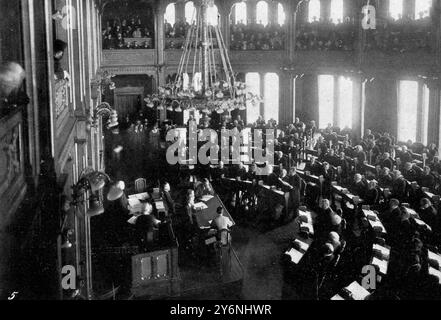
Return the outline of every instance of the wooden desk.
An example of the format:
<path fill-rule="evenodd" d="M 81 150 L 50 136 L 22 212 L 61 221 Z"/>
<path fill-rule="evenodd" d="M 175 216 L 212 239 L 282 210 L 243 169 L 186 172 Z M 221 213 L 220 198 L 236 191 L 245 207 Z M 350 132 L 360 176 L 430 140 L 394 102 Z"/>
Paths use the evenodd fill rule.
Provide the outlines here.
<path fill-rule="evenodd" d="M 382 235 L 387 233 L 385 228 L 375 212 L 370 210 L 363 209 L 362 211 L 364 215 L 368 221 L 373 230 L 376 231 Z"/>
<path fill-rule="evenodd" d="M 194 215 L 195 215 L 197 221 L 198 227 L 202 229 L 209 228 L 211 224 L 211 221 L 215 219 L 217 215 L 217 207 L 223 207 L 224 211 L 224 216 L 228 217 L 233 223 L 235 226 L 235 222 L 224 205 L 216 193 L 211 199 L 204 203 L 209 207 L 207 209 L 195 211 Z"/>

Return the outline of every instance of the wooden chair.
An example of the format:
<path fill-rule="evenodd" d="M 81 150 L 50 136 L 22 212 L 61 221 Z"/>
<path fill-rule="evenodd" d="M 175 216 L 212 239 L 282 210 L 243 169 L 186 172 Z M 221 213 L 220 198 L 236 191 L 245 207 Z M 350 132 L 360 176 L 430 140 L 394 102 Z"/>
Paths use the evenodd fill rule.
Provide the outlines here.
<path fill-rule="evenodd" d="M 135 180 L 135 189 L 136 193 L 142 193 L 147 191 L 147 184 L 146 179 L 142 178 L 138 178 L 140 179 Z"/>

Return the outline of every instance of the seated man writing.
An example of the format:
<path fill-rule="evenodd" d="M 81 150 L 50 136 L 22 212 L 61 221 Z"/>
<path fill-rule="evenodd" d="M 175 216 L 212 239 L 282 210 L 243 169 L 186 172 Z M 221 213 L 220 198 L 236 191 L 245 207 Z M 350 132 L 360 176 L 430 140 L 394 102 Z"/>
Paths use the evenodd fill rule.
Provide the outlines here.
<path fill-rule="evenodd" d="M 219 231 L 225 230 L 229 230 L 229 228 L 233 226 L 233 222 L 227 217 L 223 215 L 223 207 L 218 207 L 217 210 L 217 214 L 216 218 L 212 221 L 211 226 L 213 229 L 218 231 L 218 235 L 217 236 L 218 240 L 222 240 L 223 239 L 219 239 L 220 235 Z"/>

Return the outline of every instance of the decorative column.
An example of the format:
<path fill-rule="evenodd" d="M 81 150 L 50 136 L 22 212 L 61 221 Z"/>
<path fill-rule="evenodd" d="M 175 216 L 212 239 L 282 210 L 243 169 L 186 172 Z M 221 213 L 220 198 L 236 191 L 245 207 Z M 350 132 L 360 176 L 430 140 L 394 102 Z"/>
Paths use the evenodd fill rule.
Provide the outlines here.
<path fill-rule="evenodd" d="M 429 120 L 428 125 L 428 143 L 436 143 L 439 149 L 440 145 L 441 138 L 440 140 L 440 128 L 441 124 L 440 119 L 441 97 L 441 82 L 432 80 L 426 82 L 429 89 L 429 110 L 428 115 L 429 113 L 428 120 Z"/>
<path fill-rule="evenodd" d="M 364 123 L 365 101 L 365 80 L 361 77 L 357 76 L 351 78 L 353 85 L 353 99 L 352 106 L 353 104 L 352 115 L 352 132 L 356 139 L 358 139 L 362 137 L 364 133 Z"/>

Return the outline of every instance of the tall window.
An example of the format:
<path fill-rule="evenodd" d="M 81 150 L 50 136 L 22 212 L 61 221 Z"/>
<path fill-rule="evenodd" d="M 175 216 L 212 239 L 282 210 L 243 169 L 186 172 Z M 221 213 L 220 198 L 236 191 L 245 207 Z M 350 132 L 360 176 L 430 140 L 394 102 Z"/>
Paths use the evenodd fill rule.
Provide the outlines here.
<path fill-rule="evenodd" d="M 343 12 L 344 8 L 343 4 L 343 0 L 332 0 L 331 3 L 331 21 L 336 24 L 336 23 L 340 23 L 343 22 Z"/>
<path fill-rule="evenodd" d="M 239 23 L 246 24 L 247 24 L 247 7 L 245 2 L 239 2 L 234 5 L 235 19 L 235 24 L 241 24 Z"/>
<path fill-rule="evenodd" d="M 284 25 L 286 20 L 286 16 L 283 5 L 280 3 L 278 3 L 278 23 L 280 26 Z"/>
<path fill-rule="evenodd" d="M 392 18 L 396 20 L 402 17 L 403 11 L 403 0 L 389 0 L 389 13 Z"/>
<path fill-rule="evenodd" d="M 329 123 L 334 124 L 334 77 L 331 75 L 319 75 L 318 80 L 319 102 L 319 128 L 325 128 Z"/>
<path fill-rule="evenodd" d="M 311 22 L 318 21 L 320 18 L 320 0 L 312 0 L 309 2 L 308 11 L 308 21 Z"/>
<path fill-rule="evenodd" d="M 261 24 L 265 26 L 268 25 L 269 15 L 268 7 L 268 3 L 265 1 L 260 1 L 257 3 L 256 10 L 256 19 L 258 24 Z"/>
<path fill-rule="evenodd" d="M 406 141 L 410 140 L 414 142 L 416 141 L 417 133 L 417 122 L 418 100 L 418 83 L 415 81 L 400 81 L 399 86 L 398 113 L 398 141 Z"/>
<path fill-rule="evenodd" d="M 211 6 L 210 6 L 207 11 L 208 17 L 208 21 L 209 25 L 216 26 L 218 25 L 218 19 L 219 21 L 218 14 L 218 7 L 215 5 Z"/>
<path fill-rule="evenodd" d="M 425 18 L 429 16 L 430 16 L 430 10 L 432 6 L 432 0 L 415 0 L 415 19 L 418 19 Z"/>
<path fill-rule="evenodd" d="M 352 80 L 345 77 L 340 77 L 339 80 L 339 100 L 338 98 L 339 104 L 339 124 L 340 128 L 352 128 L 352 121 L 353 99 L 353 84 Z"/>
<path fill-rule="evenodd" d="M 247 73 L 245 77 L 245 81 L 247 86 L 247 91 L 253 94 L 260 96 L 261 92 L 260 93 L 261 88 L 260 83 L 260 77 L 259 73 Z M 254 105 L 248 102 L 247 107 L 247 122 L 249 123 L 253 123 L 257 121 L 258 117 L 260 114 L 260 105 L 258 104 Z"/>
<path fill-rule="evenodd" d="M 279 122 L 279 76 L 275 73 L 267 73 L 264 78 L 264 117 L 266 121 L 273 119 Z"/>
<path fill-rule="evenodd" d="M 422 115 L 422 140 L 421 142 L 425 145 L 427 145 L 428 141 L 428 132 L 429 112 L 430 91 L 427 85 L 423 85 L 423 97 L 422 108 L 423 106 Z"/>
<path fill-rule="evenodd" d="M 192 24 L 194 20 L 195 22 L 196 16 L 196 9 L 193 2 L 191 1 L 190 1 L 185 4 L 185 19 L 187 23 Z"/>
<path fill-rule="evenodd" d="M 165 16 L 164 17 L 165 21 L 169 23 L 173 26 L 175 24 L 176 18 L 175 5 L 174 3 L 170 3 L 166 8 Z"/>

